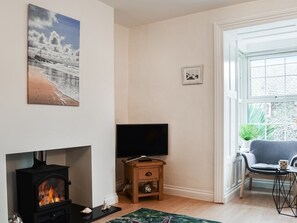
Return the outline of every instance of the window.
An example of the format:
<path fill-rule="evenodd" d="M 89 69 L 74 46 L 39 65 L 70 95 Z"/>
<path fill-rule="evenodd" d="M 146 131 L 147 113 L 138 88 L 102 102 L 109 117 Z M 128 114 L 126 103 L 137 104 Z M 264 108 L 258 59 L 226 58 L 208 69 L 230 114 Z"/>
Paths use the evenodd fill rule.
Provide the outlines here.
<path fill-rule="evenodd" d="M 279 140 L 297 140 L 297 60 L 297 51 L 296 53 L 286 54 L 278 54 L 265 56 L 249 57 L 248 60 L 248 78 L 247 80 L 248 86 L 246 102 L 247 114 L 247 123 L 258 125 L 260 132 L 260 138 L 264 139 Z"/>

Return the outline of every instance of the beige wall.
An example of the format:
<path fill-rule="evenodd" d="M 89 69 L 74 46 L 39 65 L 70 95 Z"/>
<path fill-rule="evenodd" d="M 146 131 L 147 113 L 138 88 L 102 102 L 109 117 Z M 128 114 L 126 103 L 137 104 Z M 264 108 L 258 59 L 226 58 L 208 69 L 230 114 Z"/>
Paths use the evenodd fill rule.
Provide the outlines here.
<path fill-rule="evenodd" d="M 115 24 L 115 65 L 116 63 L 115 70 L 115 105 L 116 123 L 126 123 L 128 120 L 128 93 L 129 71 L 129 29 L 123 26 Z"/>
<path fill-rule="evenodd" d="M 85 0 L 2 0 L 0 10 L 1 17 L 0 24 L 1 29 L 0 54 L 1 67 L 0 96 L 1 105 L 0 128 L 1 139 L 0 144 L 0 222 L 7 222 L 7 197 L 6 176 L 6 154 L 26 152 L 37 150 L 67 148 L 90 145 L 92 157 L 91 163 L 92 173 L 92 203 L 94 207 L 103 203 L 104 198 L 115 196 L 115 172 L 114 149 L 114 29 L 113 9 L 96 0 L 89 0 L 86 4 Z M 28 2 L 58 13 L 80 20 L 80 107 L 74 107 L 39 105 L 27 105 L 27 8 Z"/>
<path fill-rule="evenodd" d="M 128 93 L 129 71 L 129 29 L 123 26 L 115 24 L 115 72 L 115 115 L 116 123 L 128 123 Z M 123 168 L 123 164 L 120 159 L 116 159 L 116 173 L 117 187 L 120 187 L 123 182 L 123 175 L 124 173 Z"/>
<path fill-rule="evenodd" d="M 217 22 L 264 14 L 268 12 L 297 7 L 297 2 L 293 0 L 262 0 L 236 5 L 177 18 L 141 26 L 130 29 L 129 38 L 129 83 L 128 106 L 128 119 L 129 123 L 142 122 L 169 122 L 169 154 L 165 159 L 167 163 L 165 170 L 165 188 L 167 193 L 177 194 L 194 198 L 209 200 L 213 200 L 214 168 L 214 72 L 213 65 L 214 61 L 213 24 Z M 182 86 L 181 81 L 181 67 L 194 65 L 204 65 L 204 83 L 200 85 L 192 85 Z"/>

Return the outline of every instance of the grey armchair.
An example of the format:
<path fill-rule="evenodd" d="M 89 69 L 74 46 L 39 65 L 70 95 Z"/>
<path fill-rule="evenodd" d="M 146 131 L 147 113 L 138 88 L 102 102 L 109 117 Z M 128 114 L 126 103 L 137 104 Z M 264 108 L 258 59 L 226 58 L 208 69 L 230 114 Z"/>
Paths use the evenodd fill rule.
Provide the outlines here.
<path fill-rule="evenodd" d="M 275 175 L 276 171 L 278 167 L 278 161 L 282 159 L 284 160 L 288 160 L 290 166 L 296 166 L 297 160 L 297 141 L 278 141 L 258 140 L 254 140 L 251 144 L 250 148 L 250 152 L 242 153 L 243 159 L 242 180 L 240 194 L 240 198 L 242 198 L 244 190 L 245 184 L 245 180 L 249 177 L 249 189 L 252 190 L 252 178 L 273 179 Z"/>

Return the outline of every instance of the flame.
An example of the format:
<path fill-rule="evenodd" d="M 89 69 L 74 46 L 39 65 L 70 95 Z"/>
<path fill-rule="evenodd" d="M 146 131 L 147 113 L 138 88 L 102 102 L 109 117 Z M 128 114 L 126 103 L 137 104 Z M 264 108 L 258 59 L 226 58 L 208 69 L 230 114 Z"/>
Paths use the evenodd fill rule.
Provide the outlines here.
<path fill-rule="evenodd" d="M 54 201 L 53 196 L 54 192 L 52 187 L 51 186 L 49 190 L 48 201 L 49 203 L 53 203 Z"/>
<path fill-rule="evenodd" d="M 53 181 L 48 180 L 44 181 L 40 184 L 38 188 L 39 204 L 40 207 L 46 205 L 59 202 L 65 201 L 65 196 L 63 192 L 64 186 L 64 181 L 59 179 L 56 179 L 59 181 L 53 185 L 52 185 L 49 183 Z"/>

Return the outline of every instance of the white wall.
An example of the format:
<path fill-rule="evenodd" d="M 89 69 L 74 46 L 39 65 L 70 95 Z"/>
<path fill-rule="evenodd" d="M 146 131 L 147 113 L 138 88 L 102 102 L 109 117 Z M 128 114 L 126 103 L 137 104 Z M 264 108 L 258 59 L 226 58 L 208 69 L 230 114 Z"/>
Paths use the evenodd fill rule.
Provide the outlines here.
<path fill-rule="evenodd" d="M 113 9 L 96 0 L 89 0 L 86 4 L 85 0 L 2 0 L 0 10 L 1 17 L 0 24 L 1 29 L 0 54 L 1 67 L 0 96 L 1 107 L 0 126 L 0 177 L 1 181 L 0 188 L 0 222 L 7 222 L 7 194 L 6 179 L 6 154 L 48 149 L 66 148 L 89 145 L 92 149 L 92 199 L 93 207 L 102 204 L 104 198 L 113 196 L 115 192 L 114 130 L 114 30 Z M 51 106 L 47 105 L 27 105 L 27 7 L 28 3 L 34 4 L 61 14 L 80 20 L 80 103 L 80 107 Z"/>
<path fill-rule="evenodd" d="M 214 73 L 213 64 L 214 60 L 213 23 L 251 16 L 257 14 L 264 14 L 271 11 L 277 11 L 292 7 L 297 7 L 297 2 L 293 0 L 262 0 L 232 6 L 186 16 L 133 28 L 130 29 L 129 38 L 129 80 L 128 103 L 128 119 L 129 123 L 138 122 L 169 122 L 169 154 L 166 159 L 165 173 L 165 192 L 195 198 L 207 200 L 213 200 L 214 180 L 214 94 Z M 181 82 L 181 67 L 194 65 L 204 65 L 204 84 L 183 86 Z M 118 118 L 122 116 L 117 114 Z"/>

